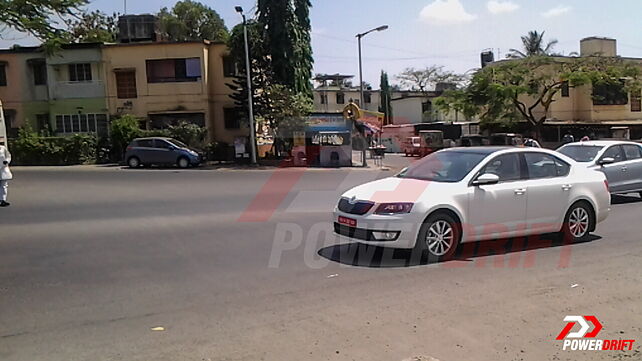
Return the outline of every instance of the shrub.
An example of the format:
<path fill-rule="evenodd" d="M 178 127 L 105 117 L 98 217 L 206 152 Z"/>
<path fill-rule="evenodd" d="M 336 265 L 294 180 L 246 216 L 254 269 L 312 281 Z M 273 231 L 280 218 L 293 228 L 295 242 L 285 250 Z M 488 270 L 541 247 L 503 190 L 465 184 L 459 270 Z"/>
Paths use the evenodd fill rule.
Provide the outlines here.
<path fill-rule="evenodd" d="M 94 162 L 96 157 L 96 138 L 91 135 L 75 135 L 67 137 L 51 137 L 41 136 L 31 130 L 29 126 L 20 129 L 16 139 L 11 140 L 10 147 L 12 154 L 14 164 L 25 165 L 63 165 L 80 164 Z"/>
<path fill-rule="evenodd" d="M 113 155 L 119 160 L 123 158 L 126 147 L 136 137 L 140 136 L 141 132 L 138 119 L 134 116 L 130 115 L 124 115 L 116 119 L 111 122 L 111 130 L 110 135 Z"/>
<path fill-rule="evenodd" d="M 169 134 L 169 137 L 176 139 L 192 147 L 200 149 L 204 148 L 205 139 L 207 135 L 207 129 L 199 126 L 195 124 L 182 121 L 175 125 L 169 126 L 167 130 Z"/>

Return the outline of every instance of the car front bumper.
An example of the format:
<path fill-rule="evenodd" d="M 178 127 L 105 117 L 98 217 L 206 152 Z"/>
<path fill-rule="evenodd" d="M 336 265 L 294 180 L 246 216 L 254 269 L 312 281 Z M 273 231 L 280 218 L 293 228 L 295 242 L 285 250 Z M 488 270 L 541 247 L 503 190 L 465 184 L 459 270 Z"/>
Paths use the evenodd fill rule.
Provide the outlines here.
<path fill-rule="evenodd" d="M 351 214 L 335 210 L 333 216 L 334 232 L 341 239 L 345 241 L 355 242 L 389 248 L 398 248 L 409 249 L 414 247 L 416 242 L 418 231 L 422 221 L 421 217 L 410 213 L 399 215 L 377 215 L 373 214 L 359 215 Z M 356 226 L 349 226 L 338 222 L 339 216 L 351 219 L 356 221 Z M 394 239 L 377 239 L 377 233 L 389 233 L 389 231 L 395 233 Z"/>

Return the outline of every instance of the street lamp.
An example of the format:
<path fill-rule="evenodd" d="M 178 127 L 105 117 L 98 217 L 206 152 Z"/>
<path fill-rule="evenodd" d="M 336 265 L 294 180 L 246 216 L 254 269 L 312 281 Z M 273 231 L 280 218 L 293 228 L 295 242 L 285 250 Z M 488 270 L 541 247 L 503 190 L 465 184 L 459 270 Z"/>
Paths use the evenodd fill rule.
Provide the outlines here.
<path fill-rule="evenodd" d="M 360 88 L 360 106 L 363 107 L 364 105 L 364 94 L 363 85 L 362 62 L 362 56 L 361 43 L 361 39 L 368 34 L 377 31 L 383 31 L 388 29 L 388 25 L 382 25 L 382 26 L 372 29 L 363 33 L 357 34 L 356 36 L 358 40 L 359 63 Z"/>
<path fill-rule="evenodd" d="M 254 120 L 253 107 L 253 94 L 251 80 L 251 76 L 248 40 L 247 29 L 247 25 L 246 18 L 243 12 L 243 8 L 240 6 L 235 6 L 236 12 L 240 14 L 243 20 L 244 40 L 245 47 L 246 69 L 246 77 L 248 93 L 248 102 L 249 120 L 250 132 L 251 154 L 251 164 L 257 164 L 256 140 Z"/>

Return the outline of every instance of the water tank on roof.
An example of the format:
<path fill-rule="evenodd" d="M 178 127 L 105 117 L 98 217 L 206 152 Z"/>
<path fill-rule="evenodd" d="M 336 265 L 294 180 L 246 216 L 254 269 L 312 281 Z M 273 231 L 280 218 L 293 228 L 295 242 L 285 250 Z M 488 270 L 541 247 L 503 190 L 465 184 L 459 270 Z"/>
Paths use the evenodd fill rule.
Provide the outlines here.
<path fill-rule="evenodd" d="M 119 17 L 118 25 L 119 29 L 119 41 L 122 43 L 158 41 L 160 40 L 159 21 L 157 17 L 153 15 L 124 15 Z"/>
<path fill-rule="evenodd" d="M 486 66 L 488 64 L 493 62 L 494 60 L 494 53 L 491 51 L 485 51 L 480 54 L 481 60 L 481 66 L 482 68 Z"/>

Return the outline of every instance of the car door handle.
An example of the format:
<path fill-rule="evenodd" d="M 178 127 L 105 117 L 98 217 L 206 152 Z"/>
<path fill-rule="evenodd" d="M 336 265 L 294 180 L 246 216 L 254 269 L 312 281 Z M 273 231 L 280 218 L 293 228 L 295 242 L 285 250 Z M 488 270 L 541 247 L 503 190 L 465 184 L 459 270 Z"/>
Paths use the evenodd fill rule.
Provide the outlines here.
<path fill-rule="evenodd" d="M 516 195 L 522 195 L 526 193 L 526 188 L 518 188 L 520 189 L 515 189 L 514 192 Z"/>
<path fill-rule="evenodd" d="M 623 166 L 621 169 L 622 172 L 625 172 L 629 169 L 625 166 Z"/>
<path fill-rule="evenodd" d="M 570 184 L 564 184 L 563 186 L 562 184 L 562 188 L 565 192 L 566 191 L 570 190 L 573 186 Z"/>

